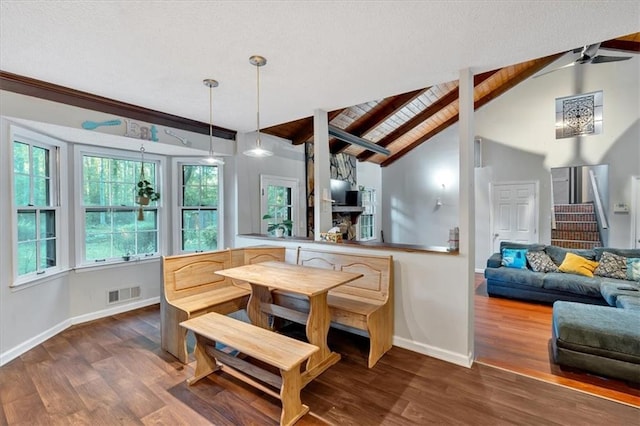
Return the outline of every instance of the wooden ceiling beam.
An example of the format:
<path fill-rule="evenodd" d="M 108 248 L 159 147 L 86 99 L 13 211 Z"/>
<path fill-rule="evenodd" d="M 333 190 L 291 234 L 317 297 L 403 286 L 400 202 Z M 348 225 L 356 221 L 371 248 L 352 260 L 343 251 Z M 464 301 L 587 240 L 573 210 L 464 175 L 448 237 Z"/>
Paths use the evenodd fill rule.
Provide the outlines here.
<path fill-rule="evenodd" d="M 309 122 L 304 124 L 292 137 L 291 140 L 293 145 L 298 145 L 302 144 L 306 142 L 313 137 L 314 132 L 313 125 L 313 117 L 309 117 Z M 336 117 L 343 112 L 346 108 L 328 112 L 328 122 L 332 121 Z"/>
<path fill-rule="evenodd" d="M 609 40 L 601 43 L 600 47 L 604 48 L 618 51 L 636 53 L 640 53 L 640 43 L 634 41 L 628 40 L 624 40 L 612 39 L 614 40 Z"/>
<path fill-rule="evenodd" d="M 25 95 L 82 108 L 155 124 L 194 132 L 209 135 L 210 125 L 205 123 L 123 102 L 39 80 L 7 72 L 0 70 L 0 89 Z M 213 125 L 213 135 L 220 138 L 231 140 L 235 140 L 236 131 Z"/>
<path fill-rule="evenodd" d="M 533 61 L 532 66 L 521 71 L 507 82 L 481 98 L 474 102 L 474 111 L 507 91 L 513 87 L 531 76 L 556 60 L 564 54 L 556 54 Z M 456 114 L 435 128 L 431 130 L 400 150 L 379 164 L 384 167 L 393 163 L 424 142 L 458 121 L 460 114 Z M 474 85 L 477 85 L 474 78 Z"/>
<path fill-rule="evenodd" d="M 356 120 L 344 130 L 349 133 L 358 137 L 361 137 L 380 125 L 430 88 L 424 88 L 394 96 L 388 97 L 379 102 L 372 110 L 365 114 L 360 118 Z M 330 142 L 330 152 L 335 154 L 342 151 L 350 145 L 348 143 L 333 138 Z"/>
<path fill-rule="evenodd" d="M 428 119 L 442 109 L 459 98 L 459 91 L 457 87 L 448 92 L 443 96 L 424 110 L 377 142 L 377 144 L 383 147 L 387 147 L 396 140 Z M 500 70 L 497 69 L 474 76 L 474 86 L 477 86 Z M 358 161 L 365 161 L 374 155 L 372 152 L 366 151 L 357 156 Z"/>

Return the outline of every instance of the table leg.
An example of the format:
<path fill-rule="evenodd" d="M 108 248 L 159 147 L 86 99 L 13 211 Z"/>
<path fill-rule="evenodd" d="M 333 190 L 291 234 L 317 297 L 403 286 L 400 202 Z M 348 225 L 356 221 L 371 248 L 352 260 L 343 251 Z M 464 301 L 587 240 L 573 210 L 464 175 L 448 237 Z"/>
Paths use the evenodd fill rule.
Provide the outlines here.
<path fill-rule="evenodd" d="M 257 326 L 267 329 L 271 329 L 269 322 L 269 315 L 263 312 L 261 308 L 262 303 L 272 303 L 271 293 L 267 287 L 251 283 L 250 282 L 251 290 L 251 294 L 247 306 L 247 314 L 252 323 Z"/>
<path fill-rule="evenodd" d="M 310 308 L 306 328 L 306 333 L 308 341 L 321 349 L 312 355 L 307 362 L 306 374 L 303 378 L 304 385 L 320 374 L 330 366 L 339 361 L 340 355 L 331 351 L 327 343 L 327 337 L 330 326 L 330 312 L 327 303 L 327 292 L 309 297 Z"/>

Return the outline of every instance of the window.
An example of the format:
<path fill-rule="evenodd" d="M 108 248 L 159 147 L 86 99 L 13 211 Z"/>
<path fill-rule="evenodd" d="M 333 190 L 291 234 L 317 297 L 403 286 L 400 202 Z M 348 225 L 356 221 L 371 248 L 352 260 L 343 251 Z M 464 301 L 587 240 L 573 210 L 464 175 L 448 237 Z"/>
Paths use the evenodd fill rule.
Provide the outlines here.
<path fill-rule="evenodd" d="M 364 189 L 362 192 L 362 207 L 365 209 L 358 219 L 359 227 L 359 240 L 363 241 L 376 239 L 375 232 L 375 190 L 371 189 Z"/>
<path fill-rule="evenodd" d="M 264 234 L 270 233 L 275 235 L 276 231 L 279 227 L 284 230 L 284 235 L 294 236 L 297 223 L 298 185 L 298 180 L 289 178 L 261 175 L 261 217 L 268 215 L 269 219 L 262 220 L 261 227 L 261 232 Z M 272 225 L 282 225 L 277 227 Z"/>
<path fill-rule="evenodd" d="M 219 211 L 220 203 L 220 177 L 221 171 L 220 166 L 179 163 L 180 177 L 180 190 L 179 199 L 181 252 L 197 252 L 217 250 L 219 246 L 220 215 Z"/>
<path fill-rule="evenodd" d="M 155 188 L 159 188 L 159 176 L 160 162 L 147 160 L 143 162 L 138 158 L 102 153 L 92 153 L 82 152 L 81 157 L 81 196 L 80 202 L 83 216 L 81 234 L 83 239 L 82 246 L 81 263 L 87 264 L 153 256 L 159 252 L 159 201 L 152 201 L 143 207 L 136 204 L 137 184 L 141 175 L 141 165 L 144 164 L 144 177 Z M 143 212 L 139 218 L 141 208 Z"/>
<path fill-rule="evenodd" d="M 59 163 L 64 157 L 63 144 L 51 138 L 23 129 L 11 126 L 13 171 L 13 203 L 15 214 L 14 263 L 16 284 L 20 284 L 63 269 L 66 265 L 65 247 L 60 239 L 65 235 L 66 225 L 62 220 L 63 215 L 60 190 L 61 180 Z"/>

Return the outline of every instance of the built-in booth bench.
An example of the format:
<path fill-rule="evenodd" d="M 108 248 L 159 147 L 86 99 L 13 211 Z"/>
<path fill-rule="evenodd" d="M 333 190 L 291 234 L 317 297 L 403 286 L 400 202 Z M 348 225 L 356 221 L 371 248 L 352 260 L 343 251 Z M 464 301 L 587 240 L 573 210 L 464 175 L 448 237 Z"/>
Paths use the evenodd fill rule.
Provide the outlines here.
<path fill-rule="evenodd" d="M 161 305 L 161 345 L 164 350 L 170 353 L 183 363 L 188 363 L 187 340 L 187 330 L 180 326 L 180 322 L 211 312 L 215 312 L 226 315 L 246 308 L 250 292 L 249 286 L 234 285 L 231 279 L 215 274 L 215 271 L 228 268 L 270 260 L 285 261 L 285 247 L 266 246 L 240 249 L 229 249 L 211 252 L 162 257 L 162 269 L 164 285 L 164 292 Z"/>
<path fill-rule="evenodd" d="M 380 256 L 331 252 L 316 249 L 298 248 L 296 260 L 297 264 L 309 266 L 364 274 L 361 278 L 335 288 L 329 291 L 327 299 L 331 315 L 331 324 L 364 331 L 370 339 L 368 367 L 373 367 L 377 362 L 392 346 L 394 323 L 393 296 L 394 292 L 393 279 L 393 256 Z M 309 312 L 308 300 L 299 295 L 278 291 L 273 291 L 274 303 L 299 311 Z"/>
<path fill-rule="evenodd" d="M 228 314 L 245 308 L 250 294 L 249 287 L 234 285 L 230 279 L 213 273 L 217 270 L 270 260 L 285 261 L 286 252 L 284 247 L 263 246 L 202 253 L 163 257 L 164 294 L 162 320 L 162 348 L 175 356 L 184 363 L 188 362 L 186 339 L 187 330 L 179 325 L 185 320 L 210 312 Z M 337 325 L 348 330 L 360 330 L 359 334 L 367 334 L 370 340 L 368 363 L 369 368 L 373 367 L 377 362 L 392 346 L 394 322 L 393 301 L 393 257 L 330 252 L 317 249 L 297 248 L 295 260 L 296 264 L 349 272 L 362 273 L 363 277 L 329 291 L 327 301 L 330 309 L 332 325 Z M 274 290 L 273 295 L 274 303 L 304 313 L 309 313 L 309 302 L 304 296 Z M 300 322 L 301 316 L 291 316 L 289 320 Z"/>

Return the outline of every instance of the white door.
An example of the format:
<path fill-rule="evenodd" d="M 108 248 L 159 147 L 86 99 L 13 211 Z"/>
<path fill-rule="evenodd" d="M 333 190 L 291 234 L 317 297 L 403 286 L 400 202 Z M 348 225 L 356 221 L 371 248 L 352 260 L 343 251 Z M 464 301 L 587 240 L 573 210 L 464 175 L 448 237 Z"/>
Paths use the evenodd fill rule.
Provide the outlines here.
<path fill-rule="evenodd" d="M 500 242 L 505 241 L 524 243 L 538 243 L 537 220 L 538 215 L 537 196 L 537 182 L 516 182 L 514 183 L 494 183 L 491 187 L 492 200 L 491 215 L 492 246 L 493 252 L 499 252 Z"/>
<path fill-rule="evenodd" d="M 630 247 L 636 248 L 640 248 L 640 176 L 634 176 L 632 179 L 632 200 L 633 198 L 632 207 L 632 213 L 632 235 L 633 241 Z"/>
<path fill-rule="evenodd" d="M 299 226 L 298 221 L 298 180 L 294 178 L 281 177 L 265 175 L 260 175 L 261 187 L 261 218 L 268 214 L 272 219 L 262 220 L 261 225 L 261 231 L 264 235 L 268 233 L 269 223 L 276 224 L 286 221 L 290 221 L 294 224 L 285 231 L 285 235 L 296 236 L 296 230 Z"/>

